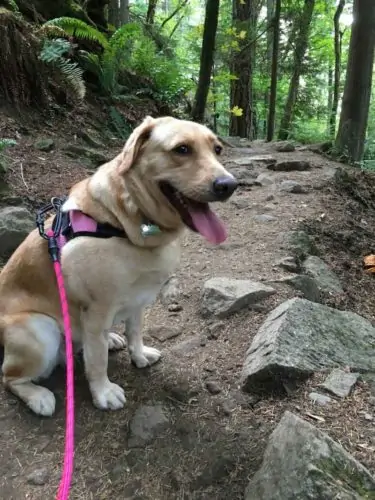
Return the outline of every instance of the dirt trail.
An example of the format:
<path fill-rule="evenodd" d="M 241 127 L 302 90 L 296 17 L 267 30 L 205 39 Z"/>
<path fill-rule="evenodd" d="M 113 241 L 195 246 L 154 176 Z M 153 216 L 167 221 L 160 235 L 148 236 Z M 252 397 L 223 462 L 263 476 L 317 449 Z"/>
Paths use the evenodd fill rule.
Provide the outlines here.
<path fill-rule="evenodd" d="M 338 165 L 306 150 L 277 154 L 272 147 L 257 142 L 253 148 L 228 149 L 224 159 L 229 168 L 239 168 L 236 159 L 269 153 L 277 159 L 300 159 L 310 162 L 312 169 L 299 172 L 271 172 L 264 166 L 253 169 L 273 178 L 273 184 L 240 189 L 230 202 L 217 208 L 228 226 L 230 235 L 226 243 L 218 247 L 209 246 L 196 235 L 188 234 L 185 240 L 182 263 L 178 275 L 181 291 L 177 306 L 163 306 L 160 302 L 147 312 L 146 343 L 162 349 L 164 356 L 159 364 L 145 371 L 138 370 L 131 366 L 126 351 L 110 355 L 110 378 L 126 387 L 127 403 L 124 410 L 112 413 L 101 412 L 93 407 L 83 373 L 82 361 L 78 360 L 76 366 L 76 465 L 71 499 L 206 500 L 241 499 L 248 480 L 259 466 L 267 438 L 286 409 L 325 416 L 324 423 L 314 421 L 374 471 L 374 460 L 368 450 L 374 437 L 372 422 L 362 422 L 358 409 L 368 409 L 370 389 L 365 383 L 335 411 L 316 409 L 307 397 L 308 390 L 320 382 L 316 376 L 298 389 L 266 397 L 243 394 L 239 389 L 239 378 L 246 350 L 268 312 L 284 300 L 297 294 L 286 285 L 275 285 L 277 293 L 257 306 L 222 321 L 204 319 L 199 315 L 200 293 L 205 279 L 219 276 L 272 282 L 289 274 L 276 265 L 279 259 L 288 255 L 282 244 L 285 232 L 305 225 L 315 237 L 323 255 L 341 278 L 353 280 L 353 286 L 371 285 L 371 277 L 363 278 L 360 269 L 361 254 L 349 272 L 343 254 L 338 262 L 330 250 L 330 224 L 345 226 L 348 216 L 343 210 L 346 201 L 340 199 L 332 186 L 332 175 Z M 52 419 L 41 419 L 32 414 L 11 395 L 0 388 L 0 436 L 1 497 L 8 500 L 31 499 L 51 499 L 55 497 L 61 470 L 64 432 L 64 374 L 59 370 L 46 385 L 57 395 L 57 413 Z M 37 185 L 30 186 L 38 163 L 35 157 L 25 170 L 25 181 L 31 191 L 37 191 Z M 149 426 L 151 439 L 138 441 L 131 436 L 138 424 Z M 59 173 L 65 184 L 83 174 L 82 168 L 64 176 L 64 157 L 60 156 Z M 280 183 L 285 180 L 298 182 L 304 193 L 280 192 Z M 56 178 L 52 172 L 44 181 L 43 193 L 55 194 Z M 170 338 L 161 343 L 154 337 L 159 326 Z M 352 309 L 361 310 L 360 298 L 349 293 Z M 13 182 L 17 195 L 24 195 L 25 183 L 18 181 Z M 373 320 L 370 307 L 366 309 L 368 319 Z M 48 159 L 48 165 L 56 165 L 53 156 Z M 364 217 L 357 210 L 352 217 Z M 361 249 L 367 252 L 363 236 Z M 349 433 L 346 425 L 349 417 L 351 428 Z"/>

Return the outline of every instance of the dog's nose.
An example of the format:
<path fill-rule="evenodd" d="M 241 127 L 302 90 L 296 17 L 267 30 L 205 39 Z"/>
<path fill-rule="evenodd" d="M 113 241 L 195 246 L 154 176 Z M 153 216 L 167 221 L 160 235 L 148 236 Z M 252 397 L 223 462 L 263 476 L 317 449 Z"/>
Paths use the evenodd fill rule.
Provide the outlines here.
<path fill-rule="evenodd" d="M 236 189 L 238 184 L 235 178 L 227 176 L 223 176 L 215 179 L 212 186 L 212 191 L 215 196 L 216 200 L 225 200 L 229 198 L 233 193 Z"/>

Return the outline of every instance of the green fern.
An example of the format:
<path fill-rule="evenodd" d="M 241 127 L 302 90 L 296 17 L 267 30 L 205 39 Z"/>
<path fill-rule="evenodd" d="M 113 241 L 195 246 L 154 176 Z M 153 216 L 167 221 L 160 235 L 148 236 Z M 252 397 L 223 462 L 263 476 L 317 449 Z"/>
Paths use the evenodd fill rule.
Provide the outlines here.
<path fill-rule="evenodd" d="M 0 152 L 2 152 L 7 148 L 11 146 L 16 145 L 17 143 L 15 140 L 11 139 L 4 138 L 0 138 Z"/>
<path fill-rule="evenodd" d="M 108 45 L 108 41 L 105 35 L 95 28 L 89 25 L 83 21 L 75 18 L 67 17 L 61 17 L 59 18 L 52 19 L 43 24 L 43 28 L 53 27 L 57 27 L 62 29 L 67 36 L 73 36 L 78 39 L 87 40 L 98 43 L 105 49 Z"/>
<path fill-rule="evenodd" d="M 5 0 L 5 2 L 8 6 L 8 7 L 11 11 L 15 13 L 20 14 L 20 11 L 18 6 L 15 0 Z"/>
<path fill-rule="evenodd" d="M 86 92 L 86 88 L 83 76 L 83 71 L 76 62 L 72 62 L 69 58 L 65 59 L 63 56 L 71 50 L 71 44 L 67 40 L 59 38 L 52 40 L 46 39 L 39 57 L 43 61 L 49 64 L 51 64 L 57 67 L 76 96 L 81 101 L 84 97 Z"/>

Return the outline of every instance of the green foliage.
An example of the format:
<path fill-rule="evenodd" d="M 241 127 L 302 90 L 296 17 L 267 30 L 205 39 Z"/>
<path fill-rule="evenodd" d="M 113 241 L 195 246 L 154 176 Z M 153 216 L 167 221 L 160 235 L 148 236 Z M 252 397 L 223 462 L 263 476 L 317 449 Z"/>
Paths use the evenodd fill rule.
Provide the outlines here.
<path fill-rule="evenodd" d="M 4 138 L 0 138 L 0 153 L 1 153 L 6 149 L 17 144 L 16 140 Z"/>
<path fill-rule="evenodd" d="M 52 19 L 43 24 L 43 28 L 48 36 L 48 32 L 51 32 L 53 37 L 54 30 L 49 31 L 49 29 L 50 28 L 59 28 L 68 36 L 73 36 L 78 39 L 99 43 L 104 49 L 108 43 L 107 39 L 104 34 L 92 26 L 79 19 L 68 17 L 61 17 L 59 18 Z"/>
<path fill-rule="evenodd" d="M 71 44 L 66 40 L 61 38 L 57 38 L 52 40 L 48 39 L 45 39 L 43 47 L 40 54 L 40 58 L 41 60 L 58 68 L 67 83 L 74 93 L 75 97 L 81 100 L 84 98 L 86 91 L 86 87 L 83 78 L 83 71 L 76 62 L 72 62 L 69 58 L 64 58 L 64 55 L 69 53 L 71 49 Z"/>
<path fill-rule="evenodd" d="M 132 130 L 130 126 L 127 122 L 124 117 L 114 106 L 109 106 L 109 127 L 116 135 L 125 140 L 128 138 Z"/>

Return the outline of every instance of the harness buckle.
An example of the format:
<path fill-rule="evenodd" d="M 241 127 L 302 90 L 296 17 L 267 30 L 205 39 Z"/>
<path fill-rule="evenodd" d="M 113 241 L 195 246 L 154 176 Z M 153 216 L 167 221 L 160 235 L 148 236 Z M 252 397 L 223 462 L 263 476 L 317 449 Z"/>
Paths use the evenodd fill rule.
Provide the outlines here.
<path fill-rule="evenodd" d="M 62 198 L 52 197 L 50 202 L 38 210 L 36 216 L 36 223 L 40 236 L 44 239 L 48 241 L 48 250 L 52 260 L 54 262 L 58 261 L 59 255 L 59 250 L 57 242 L 57 238 L 60 234 L 61 231 L 63 218 L 61 209 L 67 197 Z M 44 224 L 45 222 L 46 214 L 52 210 L 55 211 L 55 216 L 52 224 L 52 228 L 46 232 Z"/>

